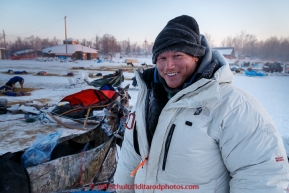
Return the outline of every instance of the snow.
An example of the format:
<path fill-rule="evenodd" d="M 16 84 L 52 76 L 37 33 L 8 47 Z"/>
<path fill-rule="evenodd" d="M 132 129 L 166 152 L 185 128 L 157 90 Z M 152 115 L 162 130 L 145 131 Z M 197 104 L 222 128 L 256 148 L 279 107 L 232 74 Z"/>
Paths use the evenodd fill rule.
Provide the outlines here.
<path fill-rule="evenodd" d="M 24 87 L 37 88 L 37 90 L 33 91 L 30 96 L 14 97 L 0 96 L 0 99 L 6 99 L 10 102 L 32 101 L 38 99 L 47 99 L 47 104 L 50 105 L 56 104 L 64 97 L 73 93 L 92 87 L 84 85 L 80 85 L 72 88 L 69 85 L 68 77 L 64 76 L 69 72 L 73 72 L 79 76 L 89 73 L 96 73 L 101 72 L 103 75 L 111 73 L 113 71 L 100 71 L 95 69 L 100 67 L 132 68 L 124 63 L 111 63 L 107 62 L 101 63 L 97 63 L 93 60 L 89 61 L 66 62 L 52 61 L 42 62 L 34 60 L 0 60 L 0 86 L 4 85 L 13 75 L 4 73 L 10 69 L 16 71 L 27 71 L 29 74 L 20 74 L 25 80 Z M 276 125 L 285 142 L 284 144 L 287 150 L 289 150 L 289 135 L 288 129 L 289 123 L 289 104 L 288 100 L 289 92 L 288 86 L 289 76 L 276 76 L 254 77 L 248 77 L 243 74 L 236 74 L 233 84 L 249 92 L 256 97 L 269 113 L 275 122 Z M 35 130 L 34 136 L 38 132 L 42 132 L 46 133 L 54 131 L 62 127 L 52 124 L 44 124 L 40 122 L 28 123 L 22 120 L 8 121 L 9 120 L 23 118 L 23 115 L 4 114 L 6 115 L 0 115 L 0 154 L 10 151 L 16 151 L 28 147 L 31 142 L 20 142 L 16 140 L 29 137 L 27 128 Z M 124 71 L 125 80 L 123 84 L 124 86 L 133 82 L 130 80 L 134 75 L 132 72 Z M 130 104 L 135 104 L 137 98 L 138 90 L 130 88 L 129 93 L 132 98 Z M 134 65 L 139 68 L 143 62 L 151 65 L 151 58 L 138 58 L 139 63 Z M 39 76 L 35 75 L 40 71 L 45 71 L 49 74 L 56 74 L 59 76 Z M 63 135 L 68 135 L 76 132 L 80 133 L 84 131 L 79 131 L 66 129 Z M 77 67 L 90 68 L 90 70 L 76 69 L 72 69 L 72 67 Z M 10 136 L 12 132 L 14 136 Z M 289 155 L 289 151 L 286 154 Z M 19 132 L 14 131 L 19 130 Z"/>

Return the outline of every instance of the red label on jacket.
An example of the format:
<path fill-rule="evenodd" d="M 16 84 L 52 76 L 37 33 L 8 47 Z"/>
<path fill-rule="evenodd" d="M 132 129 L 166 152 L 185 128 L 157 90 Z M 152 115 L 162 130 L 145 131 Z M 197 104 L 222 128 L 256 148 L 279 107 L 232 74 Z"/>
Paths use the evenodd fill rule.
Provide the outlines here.
<path fill-rule="evenodd" d="M 279 157 L 275 157 L 276 162 L 284 161 L 284 160 L 283 156 Z"/>

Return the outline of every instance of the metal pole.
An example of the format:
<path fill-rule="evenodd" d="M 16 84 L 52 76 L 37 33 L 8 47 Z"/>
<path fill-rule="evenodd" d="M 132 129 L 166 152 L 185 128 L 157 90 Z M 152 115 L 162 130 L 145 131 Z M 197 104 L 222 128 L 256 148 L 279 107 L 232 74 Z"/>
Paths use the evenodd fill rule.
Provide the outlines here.
<path fill-rule="evenodd" d="M 4 43 L 4 49 L 5 47 L 4 54 L 4 59 L 6 59 L 6 44 L 5 33 L 3 29 L 3 33 Z"/>
<path fill-rule="evenodd" d="M 67 59 L 67 35 L 66 22 L 66 16 L 64 17 L 65 25 L 65 35 L 66 49 L 66 61 Z"/>
<path fill-rule="evenodd" d="M 145 57 L 147 57 L 147 40 L 145 38 Z"/>

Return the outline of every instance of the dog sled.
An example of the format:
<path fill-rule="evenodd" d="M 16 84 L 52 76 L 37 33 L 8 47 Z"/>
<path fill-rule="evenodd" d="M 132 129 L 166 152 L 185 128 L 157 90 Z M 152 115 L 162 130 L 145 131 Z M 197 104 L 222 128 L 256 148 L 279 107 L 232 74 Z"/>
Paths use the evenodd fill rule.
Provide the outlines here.
<path fill-rule="evenodd" d="M 116 73 L 106 75 L 99 79 L 94 80 L 90 82 L 86 81 L 88 80 L 83 80 L 89 85 L 98 88 L 103 87 L 101 86 L 109 84 L 115 87 L 117 87 L 121 86 L 122 82 L 124 82 L 124 78 L 122 69 L 120 69 L 115 72 Z"/>
<path fill-rule="evenodd" d="M 86 130 L 88 124 L 96 125 L 100 123 L 99 119 L 96 115 L 97 112 L 101 111 L 108 106 L 114 101 L 117 100 L 118 94 L 116 91 L 110 90 L 103 90 L 87 89 L 71 95 L 65 97 L 59 102 L 66 102 L 65 104 L 56 107 L 49 115 L 58 123 L 68 128 L 75 129 Z M 66 123 L 61 119 L 66 119 L 74 121 L 74 122 L 83 123 L 83 127 L 76 127 L 72 125 Z"/>
<path fill-rule="evenodd" d="M 35 193 L 58 192 L 64 191 L 68 192 L 73 189 L 82 189 L 86 187 L 93 187 L 98 184 L 109 184 L 112 180 L 116 167 L 116 145 L 121 146 L 124 134 L 124 127 L 126 118 L 128 114 L 128 104 L 129 96 L 127 92 L 129 85 L 124 89 L 119 87 L 117 92 L 111 85 L 107 85 L 101 90 L 88 89 L 65 97 L 60 102 L 69 102 L 70 108 L 64 105 L 57 106 L 50 114 L 61 126 L 69 126 L 62 120 L 67 119 L 79 125 L 76 127 L 65 127 L 69 130 L 76 130 L 81 131 L 81 134 L 73 134 L 59 139 L 58 143 L 52 151 L 50 160 L 39 164 L 27 167 L 27 173 L 30 179 L 31 192 Z M 23 150 L 15 153 L 18 158 L 24 155 Z M 98 113 L 102 111 L 105 113 Z"/>

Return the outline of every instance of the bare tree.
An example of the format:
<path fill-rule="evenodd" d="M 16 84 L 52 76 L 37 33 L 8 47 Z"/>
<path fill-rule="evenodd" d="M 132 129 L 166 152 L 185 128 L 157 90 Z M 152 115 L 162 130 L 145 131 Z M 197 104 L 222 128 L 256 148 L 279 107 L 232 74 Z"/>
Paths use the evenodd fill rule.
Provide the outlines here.
<path fill-rule="evenodd" d="M 287 38 L 281 38 L 280 41 L 280 56 L 279 54 L 280 60 L 286 61 L 289 61 L 289 38 L 285 39 Z"/>
<path fill-rule="evenodd" d="M 93 45 L 92 41 L 87 41 L 86 44 L 87 47 L 92 47 L 92 43 Z"/>
<path fill-rule="evenodd" d="M 87 44 L 87 40 L 86 39 L 82 39 L 81 43 L 79 43 L 83 46 L 86 46 Z"/>
<path fill-rule="evenodd" d="M 44 39 L 38 38 L 40 37 L 34 37 L 32 34 L 32 36 L 22 39 L 21 37 L 17 37 L 17 39 L 13 42 L 11 41 L 7 42 L 7 52 L 10 55 L 15 52 L 30 49 L 34 49 L 36 54 L 37 51 L 40 51 L 45 48 L 57 45 L 57 44 L 61 41 L 55 38 L 51 40 L 47 39 L 49 38 Z"/>
<path fill-rule="evenodd" d="M 222 46 L 226 47 L 231 46 L 235 48 L 235 53 L 236 51 L 239 55 L 255 57 L 266 59 L 274 60 L 289 61 L 289 38 L 283 38 L 271 37 L 263 41 L 258 41 L 255 35 L 249 34 L 248 34 L 244 31 L 240 31 L 242 32 L 233 37 L 230 36 L 222 40 Z"/>
<path fill-rule="evenodd" d="M 138 55 L 139 53 L 137 51 L 138 46 L 137 42 L 136 42 L 132 44 L 131 47 L 131 51 L 133 55 Z"/>
<path fill-rule="evenodd" d="M 208 42 L 211 47 L 214 47 L 214 41 L 211 35 L 207 33 L 204 33 L 204 35 L 206 38 Z"/>
<path fill-rule="evenodd" d="M 102 37 L 101 42 L 102 47 L 101 49 L 101 53 L 106 54 L 114 54 L 112 53 L 116 52 L 120 51 L 120 46 L 118 45 L 115 37 L 109 34 L 106 34 Z"/>
<path fill-rule="evenodd" d="M 246 34 L 246 32 L 245 31 L 241 31 L 240 34 L 238 34 L 234 37 L 229 36 L 226 38 L 222 40 L 221 45 L 224 47 L 234 47 L 235 51 L 240 55 L 248 55 L 250 56 L 256 52 L 256 46 L 257 40 L 255 36 L 255 35 L 250 34 Z"/>
<path fill-rule="evenodd" d="M 60 44 L 61 41 L 55 37 L 54 37 L 52 41 L 50 42 L 54 45 L 56 45 Z"/>
<path fill-rule="evenodd" d="M 101 40 L 99 36 L 97 34 L 95 38 L 95 42 L 94 46 L 96 50 L 100 50 L 101 42 Z"/>
<path fill-rule="evenodd" d="M 126 42 L 125 52 L 127 55 L 130 54 L 131 50 L 130 40 L 128 37 L 128 40 Z"/>
<path fill-rule="evenodd" d="M 233 39 L 231 36 L 228 36 L 228 37 L 222 40 L 221 45 L 223 47 L 230 47 L 234 46 Z"/>
<path fill-rule="evenodd" d="M 148 41 L 147 50 L 147 54 L 151 54 L 150 55 L 152 54 L 152 50 L 154 43 L 154 42 L 149 43 Z"/>
<path fill-rule="evenodd" d="M 256 45 L 257 41 L 257 39 L 255 35 L 247 34 L 246 34 L 242 50 L 243 50 L 243 53 L 249 55 L 256 55 L 257 53 Z"/>

